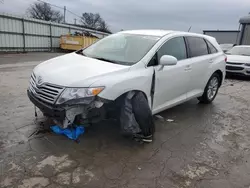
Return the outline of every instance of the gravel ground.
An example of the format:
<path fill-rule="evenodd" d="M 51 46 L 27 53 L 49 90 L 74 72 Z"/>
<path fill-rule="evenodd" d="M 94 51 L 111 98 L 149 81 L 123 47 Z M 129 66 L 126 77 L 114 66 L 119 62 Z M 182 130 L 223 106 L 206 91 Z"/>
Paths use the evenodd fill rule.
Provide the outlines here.
<path fill-rule="evenodd" d="M 249 127 L 250 97 L 250 79 L 235 78 L 226 80 L 214 102 L 210 105 L 199 104 L 197 100 L 192 100 L 186 103 L 165 111 L 159 114 L 162 118 L 155 118 L 156 128 L 155 141 L 150 144 L 140 144 L 122 137 L 119 133 L 119 127 L 116 121 L 104 121 L 91 127 L 85 134 L 80 137 L 80 143 L 75 143 L 62 136 L 56 135 L 50 132 L 42 132 L 38 134 L 32 134 L 42 126 L 47 127 L 51 124 L 44 119 L 40 112 L 37 120 L 34 116 L 34 108 L 27 98 L 26 90 L 33 67 L 42 61 L 61 54 L 45 53 L 30 53 L 28 54 L 18 54 L 0 55 L 0 187 L 37 188 L 45 187 L 50 188 L 82 187 L 123 188 L 183 188 L 187 187 L 212 188 L 249 188 L 250 184 L 250 131 Z"/>

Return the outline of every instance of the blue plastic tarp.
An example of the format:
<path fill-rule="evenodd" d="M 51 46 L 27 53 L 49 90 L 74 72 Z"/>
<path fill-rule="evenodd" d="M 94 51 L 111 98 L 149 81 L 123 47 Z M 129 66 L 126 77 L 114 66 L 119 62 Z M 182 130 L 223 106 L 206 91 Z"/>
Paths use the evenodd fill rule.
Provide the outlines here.
<path fill-rule="evenodd" d="M 84 133 L 84 127 L 82 126 L 78 126 L 64 129 L 57 125 L 52 126 L 50 127 L 53 131 L 53 132 L 60 135 L 64 135 L 68 137 L 68 138 L 73 140 L 77 140 L 80 135 Z"/>

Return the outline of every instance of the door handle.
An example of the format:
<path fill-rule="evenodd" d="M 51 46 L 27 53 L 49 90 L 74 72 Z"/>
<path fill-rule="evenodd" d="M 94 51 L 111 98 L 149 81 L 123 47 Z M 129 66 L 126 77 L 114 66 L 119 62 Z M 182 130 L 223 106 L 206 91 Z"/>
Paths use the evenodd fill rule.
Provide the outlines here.
<path fill-rule="evenodd" d="M 211 59 L 210 58 L 209 63 L 213 63 L 213 59 Z"/>
<path fill-rule="evenodd" d="M 191 65 L 187 65 L 184 70 L 186 71 L 191 70 Z"/>

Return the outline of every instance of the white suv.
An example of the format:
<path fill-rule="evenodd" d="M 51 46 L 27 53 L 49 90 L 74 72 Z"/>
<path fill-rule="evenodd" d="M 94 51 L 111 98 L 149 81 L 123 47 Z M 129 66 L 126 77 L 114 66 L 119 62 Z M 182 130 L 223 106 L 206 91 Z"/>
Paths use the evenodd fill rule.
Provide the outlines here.
<path fill-rule="evenodd" d="M 91 114 L 97 114 L 92 111 L 107 111 L 109 104 L 113 104 L 119 100 L 122 101 L 129 92 L 139 93 L 143 94 L 144 99 L 142 100 L 136 99 L 140 108 L 141 112 L 148 113 L 147 117 L 152 117 L 152 115 L 196 97 L 202 102 L 209 103 L 213 101 L 225 77 L 225 65 L 226 57 L 218 44 L 214 38 L 204 35 L 185 32 L 158 30 L 135 30 L 133 31 L 123 31 L 109 36 L 84 49 L 65 55 L 54 58 L 39 64 L 34 70 L 32 74 L 28 91 L 28 95 L 30 99 L 45 115 L 53 118 L 60 122 L 64 128 L 71 124 L 78 119 L 92 118 Z M 139 104 L 144 100 L 148 102 L 145 104 Z"/>

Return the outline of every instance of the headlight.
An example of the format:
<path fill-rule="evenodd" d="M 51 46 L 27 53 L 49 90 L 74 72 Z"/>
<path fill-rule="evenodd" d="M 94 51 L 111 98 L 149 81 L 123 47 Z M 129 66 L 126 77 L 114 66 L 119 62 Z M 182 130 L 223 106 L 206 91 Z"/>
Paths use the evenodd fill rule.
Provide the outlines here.
<path fill-rule="evenodd" d="M 58 99 L 56 103 L 56 104 L 60 104 L 64 103 L 68 101 L 75 100 L 79 99 L 80 100 L 85 98 L 86 99 L 90 98 L 99 94 L 104 88 L 105 87 L 97 87 L 95 88 L 66 88 Z"/>

